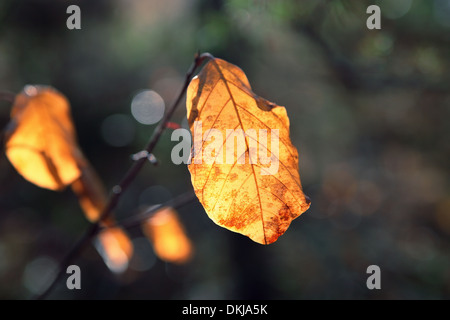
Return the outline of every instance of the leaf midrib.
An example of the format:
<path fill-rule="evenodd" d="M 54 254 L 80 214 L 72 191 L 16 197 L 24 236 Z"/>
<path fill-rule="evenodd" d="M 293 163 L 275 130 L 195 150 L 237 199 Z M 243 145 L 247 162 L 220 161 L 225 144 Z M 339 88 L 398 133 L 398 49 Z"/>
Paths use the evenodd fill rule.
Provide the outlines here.
<path fill-rule="evenodd" d="M 224 82 L 226 88 L 233 104 L 239 123 L 243 131 L 244 130 L 245 132 L 245 129 L 242 120 L 238 111 L 237 104 L 234 98 L 228 85 L 227 80 L 221 70 L 220 67 L 215 60 L 211 60 L 211 62 L 216 68 L 218 72 L 220 77 Z M 254 164 L 251 164 L 252 169 L 252 173 L 256 187 L 260 209 L 261 220 L 263 233 L 264 237 L 264 244 L 267 244 L 266 232 L 265 229 L 263 212 L 261 198 L 259 190 L 259 186 L 257 180 L 255 171 L 254 166 Z M 247 136 L 245 136 L 246 147 L 246 151 L 250 150 L 249 149 L 249 144 L 247 138 Z"/>

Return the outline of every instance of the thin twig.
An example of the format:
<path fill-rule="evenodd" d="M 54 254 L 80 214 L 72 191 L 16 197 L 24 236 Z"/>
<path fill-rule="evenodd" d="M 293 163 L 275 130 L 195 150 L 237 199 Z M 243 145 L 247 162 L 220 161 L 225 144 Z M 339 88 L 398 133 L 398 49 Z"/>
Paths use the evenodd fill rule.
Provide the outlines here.
<path fill-rule="evenodd" d="M 38 300 L 44 299 L 53 289 L 58 282 L 66 272 L 67 267 L 80 253 L 91 241 L 93 237 L 97 234 L 100 229 L 100 223 L 92 223 L 89 227 L 85 232 L 74 245 L 72 248 L 61 261 L 58 266 L 56 275 L 53 279 L 49 286 L 41 293 L 34 298 Z"/>
<path fill-rule="evenodd" d="M 131 216 L 122 220 L 113 222 L 111 225 L 105 226 L 101 226 L 96 233 L 100 233 L 101 231 L 109 228 L 118 227 L 125 229 L 131 229 L 139 226 L 146 220 L 150 218 L 157 212 L 163 208 L 170 207 L 176 209 L 180 208 L 192 202 L 197 199 L 197 198 L 193 190 L 191 190 L 177 196 L 174 198 L 162 203 L 150 206 L 139 211 L 139 213 Z"/>
<path fill-rule="evenodd" d="M 37 299 L 44 299 L 50 293 L 61 278 L 65 273 L 67 267 L 90 242 L 93 237 L 101 230 L 100 223 L 109 217 L 119 201 L 121 196 L 138 174 L 147 161 L 146 156 L 135 161 L 119 184 L 113 187 L 111 195 L 97 222 L 91 225 L 59 264 L 57 273 L 48 287 L 40 294 L 35 297 Z M 197 68 L 207 59 L 213 58 L 212 54 L 206 53 L 201 54 L 196 54 L 194 61 L 186 74 L 185 81 L 183 86 L 176 100 L 155 129 L 145 149 L 148 153 L 152 153 L 166 127 L 166 125 L 172 116 L 180 102 Z"/>
<path fill-rule="evenodd" d="M 161 204 L 151 206 L 146 209 L 142 211 L 138 214 L 117 222 L 110 227 L 117 226 L 126 229 L 130 229 L 139 226 L 144 221 L 148 219 L 154 215 L 158 211 L 162 208 L 167 207 L 171 207 L 175 209 L 179 208 L 192 202 L 197 198 L 194 192 L 191 190 Z M 101 229 L 106 228 L 105 226 Z"/>

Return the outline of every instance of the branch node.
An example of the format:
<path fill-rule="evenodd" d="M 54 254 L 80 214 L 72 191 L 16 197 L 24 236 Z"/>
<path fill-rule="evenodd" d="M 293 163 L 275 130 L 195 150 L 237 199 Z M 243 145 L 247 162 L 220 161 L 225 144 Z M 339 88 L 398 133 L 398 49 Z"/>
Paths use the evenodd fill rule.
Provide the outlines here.
<path fill-rule="evenodd" d="M 132 160 L 137 161 L 143 158 L 147 158 L 149 156 L 149 152 L 145 150 L 141 150 L 143 151 L 140 151 L 132 155 L 131 156 Z"/>
<path fill-rule="evenodd" d="M 136 153 L 131 156 L 132 160 L 137 161 L 138 161 L 144 158 L 148 159 L 151 164 L 156 165 L 158 164 L 158 161 L 156 157 L 151 153 L 145 150 L 143 150 Z"/>

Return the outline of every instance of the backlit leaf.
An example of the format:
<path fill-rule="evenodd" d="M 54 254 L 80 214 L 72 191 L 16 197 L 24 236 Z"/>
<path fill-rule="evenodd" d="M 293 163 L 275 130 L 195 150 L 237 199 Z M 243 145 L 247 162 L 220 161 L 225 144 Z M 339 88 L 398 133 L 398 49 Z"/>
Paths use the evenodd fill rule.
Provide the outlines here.
<path fill-rule="evenodd" d="M 241 233 L 262 244 L 271 244 L 286 231 L 292 220 L 308 209 L 311 201 L 303 194 L 298 169 L 298 154 L 289 137 L 289 120 L 285 108 L 261 98 L 252 92 L 248 79 L 240 68 L 223 60 L 214 58 L 210 60 L 190 83 L 187 93 L 187 116 L 194 141 L 191 162 L 188 167 L 195 192 L 210 218 L 219 225 L 233 231 Z"/>
<path fill-rule="evenodd" d="M 82 175 L 70 185 L 73 191 L 77 196 L 80 204 L 86 216 L 91 222 L 95 222 L 99 219 L 107 201 L 107 194 L 102 182 L 93 168 L 86 161 L 86 165 L 80 168 Z"/>
<path fill-rule="evenodd" d="M 126 270 L 133 253 L 133 245 L 128 235 L 120 227 L 114 227 L 115 222 L 111 215 L 101 222 L 102 226 L 111 227 L 105 229 L 97 236 L 96 247 L 109 269 L 117 273 L 122 272 Z M 72 189 L 77 196 L 80 204 L 87 218 L 92 222 L 98 221 L 107 201 L 106 191 L 101 181 L 92 167 L 86 161 L 86 165 L 81 168 L 82 173 L 79 179 L 75 180 L 71 185 Z"/>
<path fill-rule="evenodd" d="M 6 136 L 6 155 L 15 168 L 24 178 L 41 187 L 53 190 L 61 190 L 80 176 L 79 162 L 83 162 L 83 157 L 77 146 L 74 127 L 71 119 L 69 103 L 65 97 L 55 90 L 49 87 L 27 85 L 21 93 L 17 95 L 11 112 L 11 121 Z"/>
<path fill-rule="evenodd" d="M 142 226 L 144 232 L 152 244 L 156 255 L 161 259 L 168 262 L 181 264 L 187 262 L 192 255 L 192 247 L 191 242 L 187 236 L 175 210 L 169 206 L 158 211 L 150 218 L 145 221 Z"/>
<path fill-rule="evenodd" d="M 87 218 L 92 222 L 97 222 L 107 201 L 106 192 L 101 181 L 92 167 L 82 153 L 76 141 L 76 136 L 70 113 L 70 104 L 64 96 L 53 88 L 45 86 L 35 86 L 27 85 L 21 93 L 17 95 L 11 112 L 11 122 L 6 134 L 6 153 L 9 160 L 20 174 L 29 181 L 41 187 L 53 190 L 63 190 L 67 185 L 71 185 Z M 116 272 L 124 271 L 127 267 L 133 251 L 132 243 L 126 233 L 121 228 L 113 227 L 104 229 L 98 236 L 97 248 L 110 269 Z M 106 227 L 114 225 L 114 220 L 111 216 L 100 223 Z"/>
<path fill-rule="evenodd" d="M 133 253 L 133 246 L 127 234 L 120 227 L 112 227 L 102 230 L 98 235 L 96 243 L 96 247 L 103 259 L 105 263 L 111 271 L 118 273 L 122 273 L 128 268 L 129 262 Z"/>

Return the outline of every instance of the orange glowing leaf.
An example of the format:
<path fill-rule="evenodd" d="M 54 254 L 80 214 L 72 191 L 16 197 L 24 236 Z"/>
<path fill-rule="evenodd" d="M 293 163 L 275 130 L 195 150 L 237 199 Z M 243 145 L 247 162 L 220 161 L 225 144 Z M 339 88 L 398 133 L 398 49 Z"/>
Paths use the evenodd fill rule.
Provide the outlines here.
<path fill-rule="evenodd" d="M 119 273 L 126 270 L 133 253 L 133 246 L 131 241 L 125 231 L 118 227 L 114 227 L 115 221 L 111 215 L 108 218 L 101 221 L 102 226 L 110 227 L 102 231 L 98 236 L 96 244 L 96 248 L 102 257 L 106 265 L 114 272 Z M 95 171 L 90 164 L 86 161 L 81 170 L 82 172 L 81 176 L 71 184 L 72 189 L 77 196 L 80 204 L 87 218 L 92 222 L 96 222 L 101 216 L 102 212 L 106 205 L 107 201 L 106 191 L 100 179 Z"/>
<path fill-rule="evenodd" d="M 112 227 L 103 230 L 99 234 L 97 238 L 96 247 L 103 259 L 105 263 L 111 271 L 118 273 L 124 272 L 128 267 L 129 262 L 133 253 L 133 247 L 131 242 L 128 236 L 121 228 L 116 227 Z"/>
<path fill-rule="evenodd" d="M 241 69 L 223 60 L 214 58 L 209 61 L 191 82 L 187 91 L 187 117 L 194 140 L 191 162 L 188 166 L 194 190 L 209 217 L 217 224 L 230 230 L 246 235 L 256 242 L 263 244 L 274 243 L 286 230 L 292 221 L 309 208 L 311 200 L 303 194 L 298 169 L 298 154 L 289 137 L 289 119 L 285 109 L 258 96 L 252 92 L 248 79 Z"/>
<path fill-rule="evenodd" d="M 133 245 L 128 235 L 120 227 L 113 227 L 115 221 L 111 215 L 106 219 L 102 220 L 101 225 L 106 227 L 110 226 L 111 228 L 104 229 L 97 237 L 96 247 L 103 259 L 105 263 L 111 271 L 118 273 L 122 272 L 126 270 L 133 253 Z M 71 185 L 72 189 L 77 196 L 80 204 L 87 218 L 92 222 L 96 222 L 100 218 L 102 211 L 106 205 L 107 199 L 106 192 L 101 181 L 92 167 L 88 164 L 82 168 L 82 174 L 79 179 L 75 180 Z"/>
<path fill-rule="evenodd" d="M 50 87 L 28 85 L 16 98 L 11 113 L 11 122 L 6 139 L 6 153 L 9 160 L 20 174 L 29 181 L 39 186 L 53 190 L 61 190 L 70 184 L 87 218 L 92 222 L 97 222 L 107 201 L 106 192 L 101 181 L 94 170 L 81 151 L 76 140 L 76 136 L 70 113 L 70 105 L 68 101 L 61 93 Z M 110 269 L 116 272 L 126 270 L 133 251 L 132 243 L 124 231 L 116 227 L 106 229 L 98 236 L 97 248 Z M 115 222 L 111 216 L 101 222 L 102 226 L 113 226 Z"/>
<path fill-rule="evenodd" d="M 62 94 L 49 87 L 27 85 L 21 93 L 17 95 L 11 112 L 12 119 L 6 134 L 6 155 L 18 172 L 27 180 L 41 187 L 53 190 L 60 190 L 78 178 L 81 174 L 78 163 L 83 156 L 77 146 L 74 127 L 71 119 L 69 102 Z"/>
<path fill-rule="evenodd" d="M 71 184 L 71 188 L 78 198 L 80 205 L 89 221 L 95 222 L 99 219 L 107 201 L 107 193 L 100 179 L 94 169 L 86 162 L 84 166 L 81 169 L 82 175 Z"/>
<path fill-rule="evenodd" d="M 187 262 L 192 255 L 192 251 L 193 251 L 191 243 L 185 232 L 176 212 L 173 208 L 167 207 L 158 211 L 150 218 L 145 221 L 142 226 L 144 232 L 152 244 L 156 255 L 161 259 L 168 262 L 180 264 Z"/>

